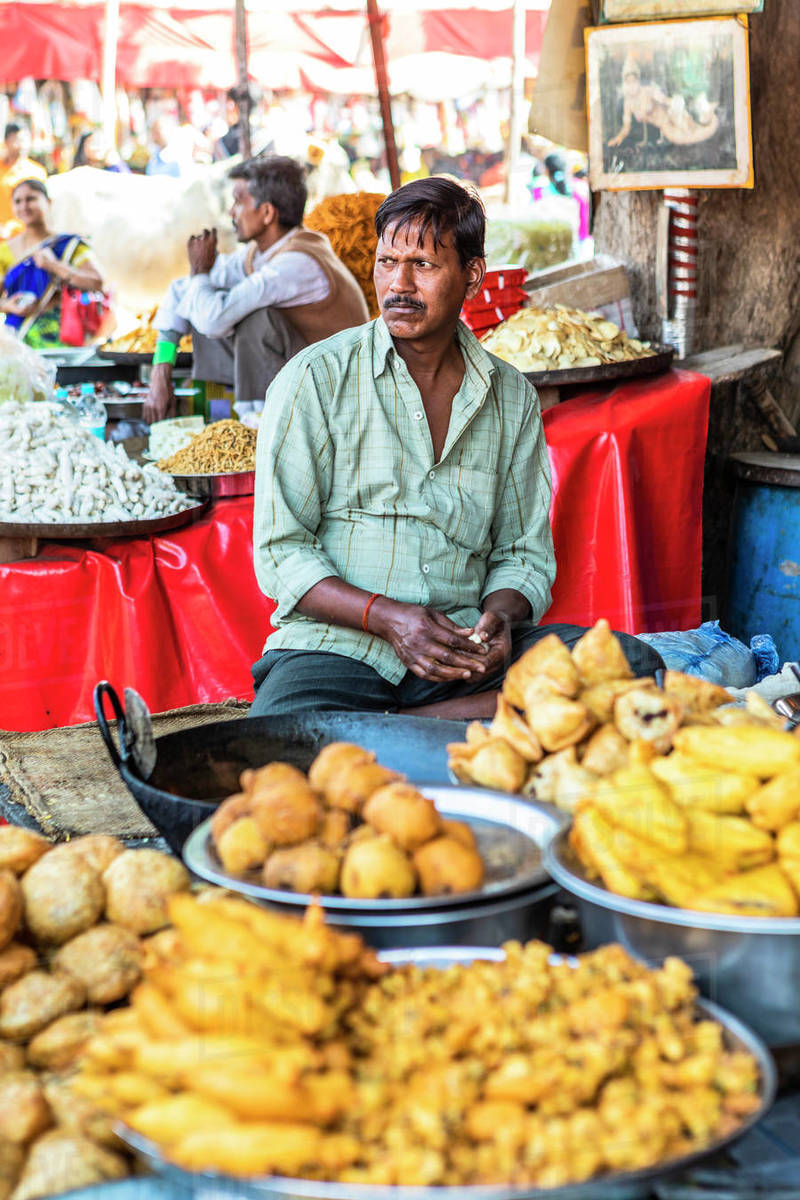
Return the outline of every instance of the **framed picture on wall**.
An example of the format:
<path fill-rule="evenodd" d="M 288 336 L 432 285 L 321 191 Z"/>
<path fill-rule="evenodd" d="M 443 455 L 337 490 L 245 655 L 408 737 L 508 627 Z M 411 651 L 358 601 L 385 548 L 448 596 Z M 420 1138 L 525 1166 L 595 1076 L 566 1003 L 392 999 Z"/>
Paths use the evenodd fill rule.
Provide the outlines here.
<path fill-rule="evenodd" d="M 763 11 L 764 0 L 600 0 L 600 19 L 604 22 L 621 22 L 734 14 L 743 13 L 747 14 Z"/>
<path fill-rule="evenodd" d="M 590 182 L 593 190 L 734 187 L 753 187 L 747 24 L 746 16 L 652 24 L 608 25 L 586 31 Z"/>

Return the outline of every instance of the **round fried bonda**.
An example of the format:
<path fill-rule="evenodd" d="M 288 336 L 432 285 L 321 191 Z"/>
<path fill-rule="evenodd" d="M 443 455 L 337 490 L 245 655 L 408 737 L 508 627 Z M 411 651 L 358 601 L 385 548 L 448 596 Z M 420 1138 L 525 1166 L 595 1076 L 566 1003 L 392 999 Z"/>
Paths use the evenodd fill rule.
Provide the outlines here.
<path fill-rule="evenodd" d="M 37 965 L 38 958 L 36 953 L 32 948 L 17 941 L 11 941 L 0 953 L 0 991 L 11 983 L 18 979 Z"/>
<path fill-rule="evenodd" d="M 114 836 L 103 834 L 87 834 L 73 839 L 59 846 L 59 850 L 79 855 L 96 871 L 101 875 L 115 858 L 125 850 L 124 843 Z"/>
<path fill-rule="evenodd" d="M 32 1067 L 49 1071 L 63 1071 L 78 1061 L 91 1037 L 101 1028 L 104 1013 L 97 1009 L 88 1009 L 77 1012 L 69 1013 L 55 1020 L 32 1038 L 27 1047 L 27 1061 Z"/>
<path fill-rule="evenodd" d="M 229 874 L 242 875 L 252 869 L 262 865 L 270 850 L 270 846 L 253 816 L 244 816 L 235 820 L 224 831 L 216 843 L 216 849 L 223 867 Z"/>
<path fill-rule="evenodd" d="M 240 792 L 227 797 L 217 808 L 212 816 L 210 828 L 213 840 L 217 846 L 226 830 L 238 819 L 251 815 L 251 801 L 249 792 Z"/>
<path fill-rule="evenodd" d="M 352 764 L 348 764 L 329 778 L 325 791 L 325 800 L 328 805 L 352 813 L 360 812 L 365 802 L 376 790 L 389 783 L 403 778 L 399 773 L 386 768 L 375 762 L 368 761 Z"/>
<path fill-rule="evenodd" d="M 41 857 L 53 849 L 53 843 L 32 831 L 18 825 L 1 825 L 0 830 L 0 870 L 9 870 L 20 876 Z"/>
<path fill-rule="evenodd" d="M 190 877 L 180 861 L 171 856 L 149 848 L 127 850 L 113 861 L 102 876 L 107 896 L 105 910 L 107 919 L 140 934 L 154 932 L 168 924 L 167 900 L 171 894 L 189 889 Z"/>
<path fill-rule="evenodd" d="M 0 1127 L 3 1137 L 17 1144 L 27 1144 L 52 1125 L 52 1114 L 45 1098 L 41 1081 L 33 1071 L 22 1070 L 10 1073 L 0 1078 Z"/>
<path fill-rule="evenodd" d="M 442 834 L 447 836 L 459 842 L 466 847 L 478 851 L 477 842 L 474 831 L 466 822 L 447 818 L 440 818 Z"/>
<path fill-rule="evenodd" d="M 411 851 L 437 835 L 441 828 L 440 818 L 433 803 L 408 782 L 395 782 L 380 788 L 370 796 L 363 809 L 363 820 L 382 833 L 387 834 L 403 849 Z"/>
<path fill-rule="evenodd" d="M 353 820 L 350 814 L 341 809 L 332 808 L 324 811 L 318 834 L 319 840 L 322 844 L 330 849 L 342 849 L 351 832 Z"/>
<path fill-rule="evenodd" d="M 25 1069 L 26 1061 L 25 1047 L 9 1041 L 0 1041 L 0 1077 L 8 1073 Z"/>
<path fill-rule="evenodd" d="M 295 892 L 331 894 L 337 891 L 339 880 L 340 860 L 335 852 L 313 839 L 296 846 L 280 848 L 272 852 L 264 865 L 263 880 L 267 887 L 290 890 Z"/>
<path fill-rule="evenodd" d="M 102 922 L 61 946 L 52 959 L 52 968 L 64 971 L 78 980 L 85 986 L 89 1003 L 99 1005 L 110 1004 L 128 995 L 141 977 L 143 953 L 139 939 L 133 931 L 118 924 Z"/>
<path fill-rule="evenodd" d="M 10 943 L 19 928 L 23 913 L 24 906 L 22 889 L 16 875 L 9 870 L 0 870 L 0 951 Z"/>
<path fill-rule="evenodd" d="M 27 973 L 0 993 L 0 1037 L 22 1041 L 28 1039 L 62 1015 L 80 1009 L 86 1001 L 86 989 L 80 981 L 71 976 L 55 971 L 51 973 L 36 969 Z"/>
<path fill-rule="evenodd" d="M 269 789 L 252 794 L 252 815 L 267 842 L 276 846 L 290 845 L 305 841 L 316 834 L 323 813 L 319 798 L 301 774 L 300 780 L 286 785 L 276 785 Z"/>
<path fill-rule="evenodd" d="M 243 791 L 253 797 L 265 792 L 269 792 L 276 788 L 290 789 L 307 785 L 308 781 L 302 771 L 288 763 L 275 761 L 257 769 L 244 770 L 240 777 L 240 785 Z"/>
<path fill-rule="evenodd" d="M 101 877 L 81 856 L 75 854 L 65 847 L 56 847 L 32 865 L 22 878 L 25 909 L 25 923 L 38 942 L 60 944 L 93 925 L 102 914 L 106 897 Z"/>
<path fill-rule="evenodd" d="M 340 887 L 342 894 L 352 899 L 399 899 L 412 896 L 416 888 L 416 873 L 409 857 L 388 835 L 380 835 L 355 842 L 348 848 L 342 865 Z"/>
<path fill-rule="evenodd" d="M 449 836 L 443 836 L 433 839 L 418 849 L 414 855 L 414 865 L 418 873 L 422 892 L 428 896 L 463 893 L 479 889 L 484 882 L 484 864 L 478 851 Z"/>
<path fill-rule="evenodd" d="M 312 787 L 323 796 L 326 792 L 329 780 L 346 767 L 375 761 L 375 754 L 355 744 L 346 742 L 333 742 L 323 748 L 310 765 L 308 772 L 308 780 Z"/>

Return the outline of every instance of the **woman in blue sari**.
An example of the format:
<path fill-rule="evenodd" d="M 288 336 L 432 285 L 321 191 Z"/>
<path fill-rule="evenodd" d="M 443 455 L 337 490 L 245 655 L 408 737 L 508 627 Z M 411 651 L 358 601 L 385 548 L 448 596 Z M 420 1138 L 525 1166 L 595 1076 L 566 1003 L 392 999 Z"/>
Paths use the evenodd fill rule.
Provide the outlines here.
<path fill-rule="evenodd" d="M 18 183 L 12 194 L 13 215 L 24 225 L 23 231 L 0 246 L 0 273 L 3 277 L 0 311 L 5 314 L 5 322 L 28 344 L 36 348 L 60 345 L 61 290 L 67 286 L 87 292 L 101 292 L 104 288 L 102 274 L 87 245 L 79 236 L 70 234 L 55 235 L 49 226 L 50 202 L 45 184 L 35 178 Z"/>

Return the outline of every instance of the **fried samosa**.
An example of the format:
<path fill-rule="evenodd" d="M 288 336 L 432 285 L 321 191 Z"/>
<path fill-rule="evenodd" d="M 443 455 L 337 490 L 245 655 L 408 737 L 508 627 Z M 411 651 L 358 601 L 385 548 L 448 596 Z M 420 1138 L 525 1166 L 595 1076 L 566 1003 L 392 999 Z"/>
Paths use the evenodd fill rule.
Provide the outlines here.
<path fill-rule="evenodd" d="M 578 669 L 581 685 L 586 688 L 608 681 L 632 678 L 633 674 L 619 641 L 612 632 L 608 621 L 602 618 L 573 645 L 572 658 Z"/>
<path fill-rule="evenodd" d="M 616 699 L 614 706 L 614 722 L 620 733 L 630 741 L 639 740 L 650 742 L 659 753 L 666 754 L 671 748 L 674 735 L 681 723 L 682 709 L 677 700 L 656 688 L 630 690 Z"/>
<path fill-rule="evenodd" d="M 605 724 L 593 733 L 586 744 L 581 761 L 582 766 L 598 775 L 605 775 L 628 765 L 629 759 L 629 743 L 612 724 Z"/>
<path fill-rule="evenodd" d="M 579 686 L 578 670 L 567 648 L 557 635 L 551 634 L 544 637 L 522 655 L 507 671 L 502 690 L 508 702 L 519 708 L 525 708 L 525 694 L 533 684 L 541 691 L 551 691 L 570 698 L 577 694 Z"/>
<path fill-rule="evenodd" d="M 460 781 L 511 792 L 519 791 L 527 778 L 529 763 L 511 746 L 504 739 L 490 737 L 481 742 L 470 744 L 452 743 L 448 745 L 448 764 Z"/>
<path fill-rule="evenodd" d="M 686 719 L 691 719 L 698 715 L 707 713 L 720 706 L 731 702 L 731 696 L 725 689 L 711 682 L 692 675 L 677 671 L 667 670 L 664 677 L 664 690 L 679 701 Z"/>
<path fill-rule="evenodd" d="M 525 717 L 527 721 L 545 750 L 556 751 L 578 743 L 590 732 L 594 724 L 594 719 L 584 705 L 577 701 L 554 695 L 546 696 L 528 693 L 526 697 Z"/>
<path fill-rule="evenodd" d="M 634 689 L 642 689 L 655 688 L 655 680 L 651 676 L 635 679 L 612 680 L 597 684 L 582 691 L 578 698 L 589 710 L 599 723 L 612 722 L 614 713 L 614 705 L 618 697 Z"/>
<path fill-rule="evenodd" d="M 534 733 L 523 718 L 501 693 L 497 699 L 496 714 L 490 726 L 490 736 L 503 738 L 528 762 L 534 763 L 539 761 L 543 755 L 542 747 Z"/>

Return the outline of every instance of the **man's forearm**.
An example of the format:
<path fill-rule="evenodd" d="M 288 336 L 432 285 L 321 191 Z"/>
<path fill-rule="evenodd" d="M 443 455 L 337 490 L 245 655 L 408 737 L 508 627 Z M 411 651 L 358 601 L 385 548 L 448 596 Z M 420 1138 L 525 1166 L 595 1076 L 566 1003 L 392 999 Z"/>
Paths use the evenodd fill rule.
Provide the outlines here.
<path fill-rule="evenodd" d="M 482 602 L 482 611 L 495 613 L 508 619 L 512 626 L 531 617 L 531 606 L 526 597 L 520 592 L 513 589 L 501 589 L 487 595 Z"/>
<path fill-rule="evenodd" d="M 322 580 L 309 589 L 296 604 L 296 610 L 303 615 L 322 622 L 351 629 L 361 629 L 364 611 L 371 593 L 349 584 L 334 575 Z M 374 602 L 370 610 L 370 616 L 374 607 L 387 599 L 382 597 Z"/>

